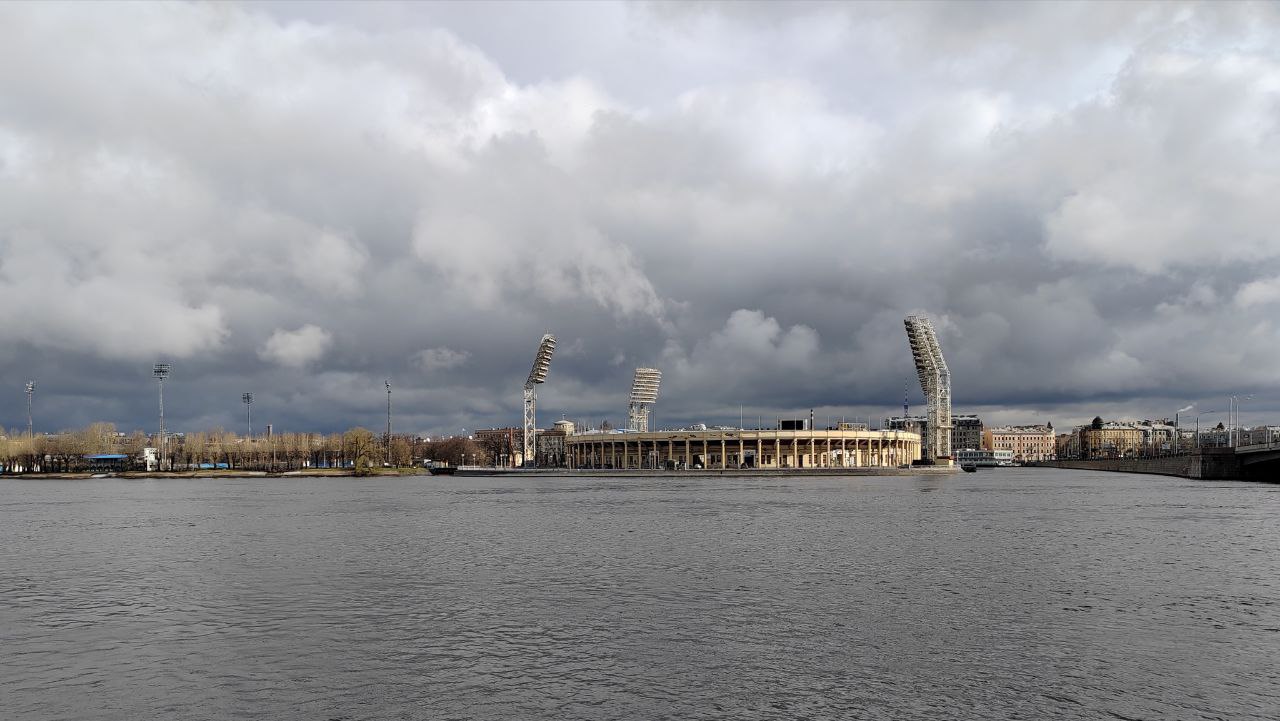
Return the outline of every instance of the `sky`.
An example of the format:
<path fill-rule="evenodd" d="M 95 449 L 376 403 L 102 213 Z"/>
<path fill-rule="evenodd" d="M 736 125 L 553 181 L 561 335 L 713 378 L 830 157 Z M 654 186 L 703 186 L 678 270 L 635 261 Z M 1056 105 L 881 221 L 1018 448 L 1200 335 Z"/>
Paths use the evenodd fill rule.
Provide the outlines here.
<path fill-rule="evenodd" d="M 1163 418 L 1193 403 L 1203 425 L 1224 420 L 1229 395 L 1241 395 L 1244 424 L 1280 421 L 1280 4 L 1220 3 L 332 3 L 0 3 L 0 427 L 26 428 L 25 381 L 35 378 L 34 427 L 45 432 L 107 420 L 124 430 L 156 428 L 155 361 L 173 364 L 165 389 L 166 425 L 173 430 L 244 429 L 243 391 L 255 393 L 254 422 L 283 432 L 383 428 L 390 378 L 396 431 L 433 435 L 520 424 L 521 389 L 543 332 L 560 342 L 539 398 L 539 421 L 623 422 L 633 369 L 645 365 L 664 373 L 655 424 L 773 422 L 777 417 L 878 418 L 923 406 L 902 322 L 912 312 L 931 316 L 952 374 L 955 413 L 979 413 L 988 424 Z"/>

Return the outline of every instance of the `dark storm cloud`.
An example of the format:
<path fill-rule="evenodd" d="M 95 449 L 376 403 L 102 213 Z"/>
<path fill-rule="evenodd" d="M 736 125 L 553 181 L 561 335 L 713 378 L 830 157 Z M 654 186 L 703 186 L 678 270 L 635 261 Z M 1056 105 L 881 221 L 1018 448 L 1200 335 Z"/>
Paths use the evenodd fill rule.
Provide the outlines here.
<path fill-rule="evenodd" d="M 1259 420 L 1275 408 L 1280 294 L 1279 20 L 1274 5 L 1062 4 L 344 5 L 289 3 L 274 5 L 0 6 L 0 213 L 0 380 L 13 391 L 0 423 L 23 426 L 22 381 L 38 377 L 37 424 L 45 430 L 106 419 L 127 428 L 152 426 L 155 359 L 173 361 L 165 406 L 172 427 L 241 427 L 240 392 L 256 392 L 256 417 L 289 431 L 381 425 L 386 377 L 393 380 L 398 429 L 437 432 L 517 423 L 520 387 L 541 333 L 554 331 L 562 343 L 539 401 L 544 417 L 621 420 L 632 368 L 651 364 L 665 371 L 658 417 L 663 424 L 799 413 L 878 417 L 900 407 L 904 378 L 914 377 L 900 319 L 911 311 L 933 315 L 953 372 L 957 410 L 977 410 L 993 421 L 1077 421 L 1097 415 L 1163 416 L 1193 400 L 1206 410 L 1228 393 L 1253 392 Z"/>

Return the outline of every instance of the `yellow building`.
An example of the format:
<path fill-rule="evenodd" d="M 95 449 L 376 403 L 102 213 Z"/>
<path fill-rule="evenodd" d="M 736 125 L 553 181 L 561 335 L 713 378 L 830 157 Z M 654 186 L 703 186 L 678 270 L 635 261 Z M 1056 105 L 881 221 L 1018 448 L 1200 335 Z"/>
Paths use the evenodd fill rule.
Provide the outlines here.
<path fill-rule="evenodd" d="M 893 467 L 909 464 L 921 458 L 921 438 L 919 434 L 902 431 L 847 430 L 767 430 L 714 429 L 647 432 L 579 432 L 565 439 L 569 466 L 575 468 L 701 468 L 713 469 L 736 468 L 838 468 Z"/>
<path fill-rule="evenodd" d="M 1096 419 L 1092 425 L 1082 427 L 1079 431 L 1080 438 L 1079 447 L 1081 457 L 1086 459 L 1127 457 L 1140 454 L 1143 447 L 1143 430 L 1134 425 L 1110 422 L 1104 423 Z"/>

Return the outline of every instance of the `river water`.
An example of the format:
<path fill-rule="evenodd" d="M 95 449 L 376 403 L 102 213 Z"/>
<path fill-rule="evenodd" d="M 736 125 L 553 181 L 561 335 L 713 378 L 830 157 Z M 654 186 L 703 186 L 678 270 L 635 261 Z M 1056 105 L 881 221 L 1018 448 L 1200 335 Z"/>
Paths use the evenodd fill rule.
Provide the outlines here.
<path fill-rule="evenodd" d="M 455 478 L 0 481 L 0 719 L 1015 719 L 1280 719 L 1280 487 L 1051 469 L 1001 469 L 944 478 Z"/>

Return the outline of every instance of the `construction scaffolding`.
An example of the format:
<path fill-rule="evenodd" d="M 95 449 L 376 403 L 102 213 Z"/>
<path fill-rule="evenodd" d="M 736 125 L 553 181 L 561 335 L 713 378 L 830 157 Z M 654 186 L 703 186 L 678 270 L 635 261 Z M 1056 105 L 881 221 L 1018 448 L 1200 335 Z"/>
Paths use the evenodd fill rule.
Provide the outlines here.
<path fill-rule="evenodd" d="M 907 317 L 904 322 L 915 365 L 926 403 L 926 436 L 921 459 L 928 461 L 951 461 L 952 419 L 950 373 L 939 346 L 934 328 L 927 316 L 913 315 Z"/>

